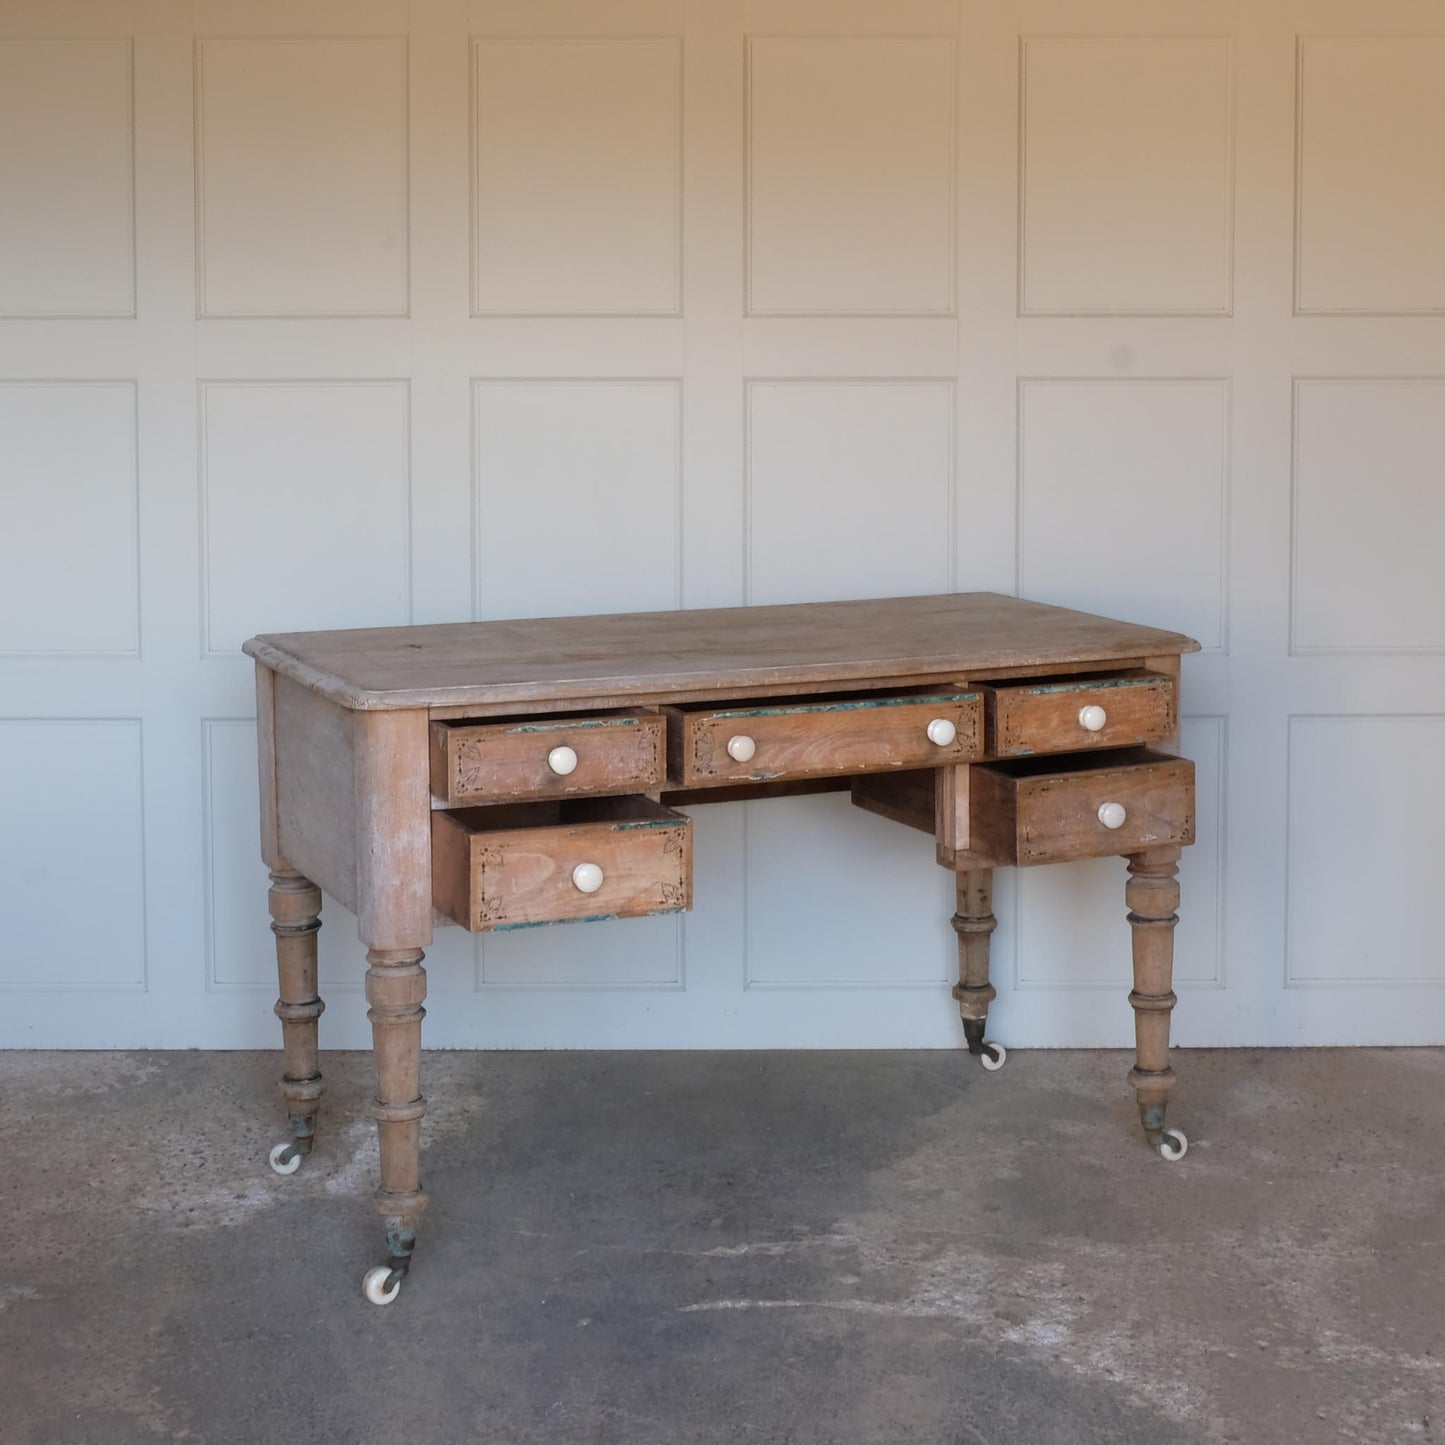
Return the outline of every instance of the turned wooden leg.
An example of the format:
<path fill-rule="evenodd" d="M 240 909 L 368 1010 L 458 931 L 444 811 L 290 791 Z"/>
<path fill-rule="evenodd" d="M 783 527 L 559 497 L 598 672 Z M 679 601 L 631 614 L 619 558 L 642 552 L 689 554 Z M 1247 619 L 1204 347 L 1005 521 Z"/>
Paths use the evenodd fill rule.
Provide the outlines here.
<path fill-rule="evenodd" d="M 1129 998 L 1136 1015 L 1136 1063 L 1128 1078 L 1136 1093 L 1143 1126 L 1151 1144 L 1158 1147 L 1166 1158 L 1180 1158 L 1188 1144 L 1180 1130 L 1166 1130 L 1166 1109 L 1176 1079 L 1169 1062 L 1170 1015 L 1177 999 L 1172 989 L 1173 943 L 1180 892 L 1176 874 L 1181 850 L 1176 845 L 1144 851 L 1130 856 L 1126 892 L 1132 936 L 1134 986 Z"/>
<path fill-rule="evenodd" d="M 422 950 L 369 950 L 366 992 L 373 1031 L 377 1084 L 375 1110 L 380 1146 L 380 1183 L 375 1203 L 385 1222 L 388 1262 L 377 1288 L 395 1292 L 415 1249 L 418 1221 L 428 1202 L 419 1178 L 421 1124 L 426 1105 L 420 1089 L 420 1043 L 426 985 Z"/>
<path fill-rule="evenodd" d="M 984 1041 L 989 1004 L 997 995 L 989 980 L 990 939 L 998 924 L 992 910 L 993 869 L 988 868 L 959 870 L 956 874 L 956 912 L 952 919 L 952 926 L 958 937 L 959 981 L 951 992 L 958 1002 L 969 1053 L 979 1057 L 986 1068 L 995 1069 L 1001 1066 L 1007 1054 L 1001 1045 Z"/>
<path fill-rule="evenodd" d="M 280 1173 L 292 1173 L 314 1145 L 316 1117 L 323 1086 L 318 1059 L 318 1020 L 325 1007 L 318 995 L 317 960 L 317 934 L 320 927 L 321 892 L 312 882 L 295 871 L 279 869 L 270 873 L 269 907 L 277 953 L 279 997 L 274 1010 L 282 1023 L 285 1064 L 281 1087 L 288 1114 L 290 1139 L 272 1151 L 270 1165 Z"/>

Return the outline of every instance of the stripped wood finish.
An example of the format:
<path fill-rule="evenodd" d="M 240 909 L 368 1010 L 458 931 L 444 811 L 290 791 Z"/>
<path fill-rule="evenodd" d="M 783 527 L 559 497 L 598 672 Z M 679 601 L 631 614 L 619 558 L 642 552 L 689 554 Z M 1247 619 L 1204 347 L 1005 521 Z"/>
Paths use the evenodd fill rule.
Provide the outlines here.
<path fill-rule="evenodd" d="M 1193 838 L 1193 765 L 1177 757 L 1179 655 L 1198 646 L 1183 636 L 991 593 L 856 602 L 297 634 L 251 639 L 245 650 L 256 659 L 262 852 L 271 874 L 291 1142 L 272 1151 L 272 1166 L 289 1173 L 311 1145 L 321 1087 L 317 1055 L 316 929 L 322 891 L 355 911 L 369 966 L 365 979 L 376 1061 L 380 1180 L 375 1203 L 385 1222 L 387 1263 L 367 1273 L 367 1298 L 386 1303 L 410 1265 L 427 1196 L 421 1186 L 423 959 L 435 919 L 480 930 L 686 909 L 692 901 L 692 820 L 664 806 L 849 790 L 856 805 L 933 836 L 939 862 L 955 873 L 959 974 L 954 991 L 969 1051 L 997 1069 L 1005 1051 L 984 1037 L 993 990 L 989 975 L 994 867 L 1129 854 L 1138 1058 L 1131 1075 L 1147 1136 L 1173 1159 L 1187 1146 L 1164 1122 L 1169 1092 L 1168 1036 L 1179 847 Z M 1106 709 L 1099 728 L 1080 724 L 1083 706 Z M 1115 746 L 1145 738 L 1159 749 Z"/>
<path fill-rule="evenodd" d="M 666 726 L 661 714 L 616 715 L 470 725 L 444 722 L 431 723 L 431 788 L 438 801 L 452 807 L 507 801 L 537 800 L 565 796 L 597 796 L 646 791 L 665 782 Z M 559 749 L 570 753 L 571 771 L 559 771 L 551 760 Z"/>
<path fill-rule="evenodd" d="M 421 1024 L 425 1015 L 426 977 L 421 949 L 369 949 L 365 984 L 377 1080 L 373 1112 L 380 1144 L 380 1179 L 374 1202 L 384 1221 L 389 1267 L 400 1273 L 408 1269 L 415 1246 L 419 1218 L 429 1202 L 420 1182 L 421 1123 L 427 1108 L 420 1086 Z"/>
<path fill-rule="evenodd" d="M 1123 854 L 1154 846 L 1192 843 L 1194 836 L 1194 772 L 1192 762 L 1140 748 L 1073 758 L 1052 758 L 983 765 L 970 770 L 970 852 L 999 866 L 1025 866 Z M 1112 827 L 1102 820 L 1099 811 L 1107 806 L 1122 809 L 1122 821 Z"/>
<path fill-rule="evenodd" d="M 1143 1125 L 1152 1144 L 1160 1145 L 1169 1097 L 1176 1079 L 1169 1061 L 1170 1018 L 1177 999 L 1172 987 L 1173 940 L 1180 897 L 1177 872 L 1180 850 L 1176 845 L 1142 851 L 1130 858 L 1126 894 L 1132 941 L 1134 987 L 1128 999 L 1135 1013 L 1136 1061 L 1128 1080 L 1134 1089 Z"/>
<path fill-rule="evenodd" d="M 1173 679 L 1163 673 L 1130 669 L 1102 678 L 1039 679 L 982 687 L 986 702 L 988 755 L 998 758 L 1137 745 L 1168 739 L 1177 731 L 1177 706 Z"/>
<path fill-rule="evenodd" d="M 622 706 L 642 696 L 745 696 L 759 686 L 809 691 L 901 679 L 915 682 L 989 675 L 1011 668 L 1113 661 L 1199 650 L 1192 638 L 1001 594 L 961 593 L 871 600 L 266 635 L 249 640 L 243 650 L 273 669 L 352 709 L 517 704 L 533 707 L 603 698 Z"/>
<path fill-rule="evenodd" d="M 692 899 L 692 820 L 644 797 L 597 800 L 576 800 L 434 813 L 433 818 L 433 891 L 437 908 L 473 932 L 553 922 L 639 916 L 687 909 Z M 578 868 L 596 868 L 601 874 L 595 889 L 577 881 Z"/>
<path fill-rule="evenodd" d="M 997 993 L 989 979 L 991 937 L 997 926 L 997 920 L 992 910 L 993 870 L 988 868 L 960 869 L 956 875 L 956 911 L 951 921 L 958 940 L 959 981 L 951 991 L 959 1006 L 965 1037 L 970 1053 L 979 1054 L 983 1051 L 988 1010 Z"/>
<path fill-rule="evenodd" d="M 702 709 L 683 707 L 669 708 L 669 777 L 674 784 L 689 787 L 832 775 L 849 775 L 963 761 L 982 755 L 983 716 L 981 695 L 973 691 L 927 691 L 921 695 L 856 695 L 803 702 Z M 943 742 L 930 737 L 931 724 L 947 723 Z M 731 750 L 737 740 L 745 740 L 748 748 L 734 756 Z"/>
<path fill-rule="evenodd" d="M 279 989 L 274 1011 L 282 1023 L 284 1063 L 281 1091 L 287 1107 L 290 1141 L 301 1154 L 309 1153 L 313 1147 L 317 1113 L 323 1089 L 318 1050 L 318 1020 L 325 1006 L 318 993 L 317 933 L 320 928 L 321 892 L 309 879 L 291 870 L 272 870 L 268 901 L 277 959 Z"/>

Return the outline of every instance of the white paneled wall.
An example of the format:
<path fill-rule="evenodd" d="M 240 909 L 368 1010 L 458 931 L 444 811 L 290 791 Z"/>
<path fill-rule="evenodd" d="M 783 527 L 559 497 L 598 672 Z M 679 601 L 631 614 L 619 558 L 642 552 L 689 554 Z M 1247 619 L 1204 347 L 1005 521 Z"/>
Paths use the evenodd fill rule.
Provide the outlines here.
<path fill-rule="evenodd" d="M 11 0 L 0 9 L 0 993 L 0 1045 L 242 1046 L 278 1041 L 255 800 L 252 675 L 238 645 L 256 631 L 992 588 L 1191 632 L 1205 649 L 1185 662 L 1184 748 L 1199 766 L 1199 842 L 1184 859 L 1177 1037 L 1184 1043 L 1445 1042 L 1445 959 L 1430 908 L 1445 858 L 1445 209 L 1445 18 L 1433 0 L 1102 0 L 240 0 Z M 430 954 L 429 1043 L 456 1046 L 957 1046 L 950 884 L 924 838 L 822 796 L 698 811 L 696 909 L 688 916 L 472 938 L 446 929 Z M 1011 1044 L 1124 1044 L 1131 1034 L 1122 863 L 1006 875 L 997 890 L 996 1034 Z M 328 902 L 322 939 L 325 1044 L 367 1042 L 354 919 Z"/>

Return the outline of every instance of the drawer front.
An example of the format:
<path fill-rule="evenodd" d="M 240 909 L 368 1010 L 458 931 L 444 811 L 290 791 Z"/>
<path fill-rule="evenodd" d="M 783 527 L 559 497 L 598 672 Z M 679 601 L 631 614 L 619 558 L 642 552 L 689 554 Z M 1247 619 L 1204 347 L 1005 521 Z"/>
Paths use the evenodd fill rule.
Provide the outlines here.
<path fill-rule="evenodd" d="M 431 785 L 433 794 L 450 806 L 573 796 L 636 793 L 662 786 L 665 769 L 665 720 L 659 715 L 642 714 L 511 723 L 467 724 L 431 723 Z"/>
<path fill-rule="evenodd" d="M 1168 739 L 1177 729 L 1177 701 L 1173 679 L 1165 674 L 1137 671 L 1110 678 L 1062 679 L 982 686 L 987 706 L 987 751 L 990 758 L 1088 750 L 1097 747 L 1123 747 Z"/>
<path fill-rule="evenodd" d="M 944 692 L 919 696 L 841 699 L 788 705 L 697 711 L 673 709 L 669 748 L 669 772 L 674 782 L 683 786 L 855 774 L 967 762 L 982 755 L 982 696 L 976 692 Z"/>
<path fill-rule="evenodd" d="M 692 820 L 645 798 L 628 797 L 432 813 L 433 893 L 436 908 L 474 932 L 555 922 L 641 916 L 690 908 L 692 891 Z"/>
<path fill-rule="evenodd" d="M 1091 758 L 1068 765 L 1062 762 L 1025 771 L 1018 764 L 984 765 L 970 770 L 970 846 L 1000 864 L 1024 866 L 1130 853 L 1159 846 L 1194 842 L 1194 765 L 1190 761 L 1142 749 L 1130 749 L 1115 759 Z"/>

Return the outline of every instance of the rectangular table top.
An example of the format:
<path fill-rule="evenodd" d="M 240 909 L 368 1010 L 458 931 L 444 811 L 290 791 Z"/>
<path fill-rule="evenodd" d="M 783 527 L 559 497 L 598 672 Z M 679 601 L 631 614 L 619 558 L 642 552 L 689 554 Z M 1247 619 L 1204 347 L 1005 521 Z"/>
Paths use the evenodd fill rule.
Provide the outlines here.
<path fill-rule="evenodd" d="M 866 600 L 426 625 L 264 635 L 244 643 L 246 654 L 347 708 L 364 710 L 518 703 L 530 708 L 585 699 L 854 684 L 866 679 L 981 675 L 991 670 L 1196 652 L 1200 644 L 1183 635 L 995 593 L 977 592 Z"/>

